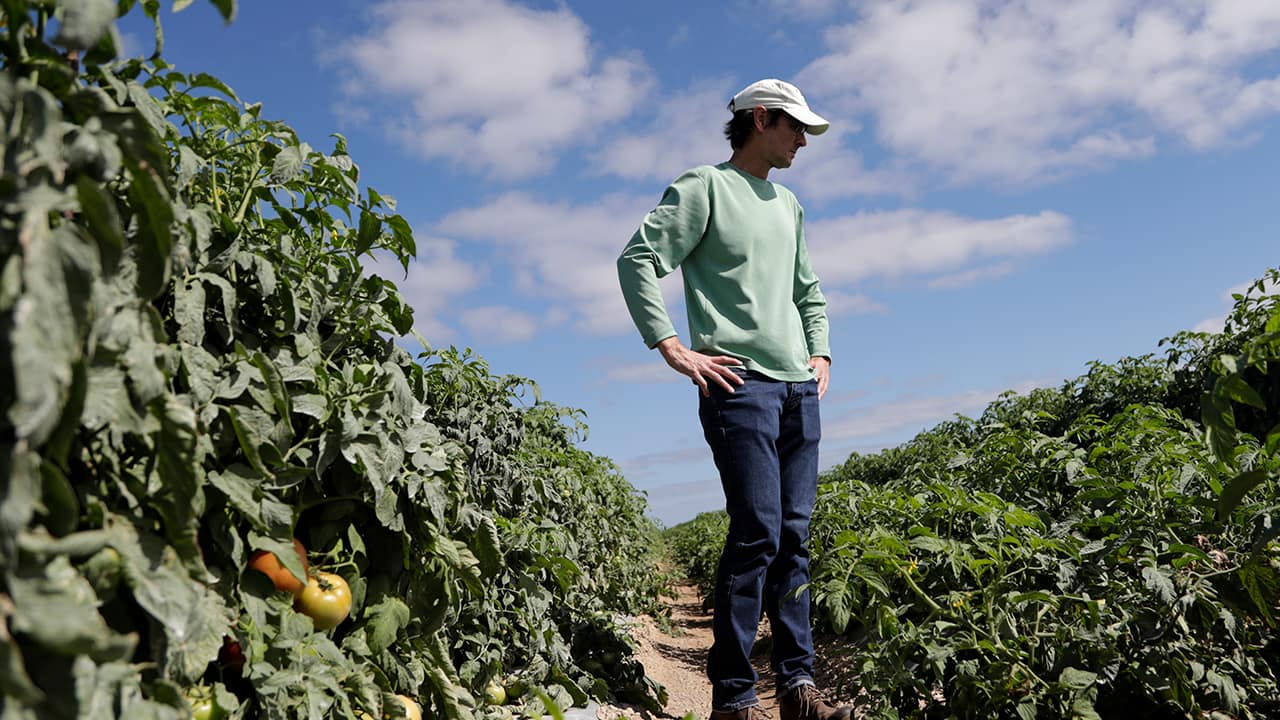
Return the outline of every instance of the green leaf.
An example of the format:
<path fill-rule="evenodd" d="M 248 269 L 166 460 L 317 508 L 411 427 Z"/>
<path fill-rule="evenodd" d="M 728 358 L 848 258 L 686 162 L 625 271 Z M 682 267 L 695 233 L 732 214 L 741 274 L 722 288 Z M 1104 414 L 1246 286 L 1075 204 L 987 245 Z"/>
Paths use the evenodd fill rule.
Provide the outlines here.
<path fill-rule="evenodd" d="M 93 431 L 109 426 L 116 432 L 141 434 L 141 420 L 133 407 L 126 382 L 126 376 L 124 371 L 115 366 L 103 367 L 94 366 L 88 370 L 88 386 L 84 409 L 81 416 L 81 423 L 84 428 Z"/>
<path fill-rule="evenodd" d="M 263 550 L 273 553 L 285 568 L 296 578 L 305 582 L 307 575 L 299 558 L 293 542 L 292 532 L 286 527 L 278 530 L 284 537 L 263 534 L 253 531 L 248 532 L 248 545 L 255 550 Z"/>
<path fill-rule="evenodd" d="M 187 280 L 176 284 L 174 298 L 174 319 L 178 325 L 178 338 L 181 342 L 194 346 L 203 345 L 205 330 L 205 292 L 203 284 L 198 278 L 190 278 Z"/>
<path fill-rule="evenodd" d="M 28 524 L 34 516 L 39 503 L 42 489 L 41 460 L 38 454 L 29 450 L 24 441 L 13 445 L 0 445 L 0 476 L 6 480 L 0 487 L 4 494 L 0 501 L 0 538 L 7 542 L 18 535 Z"/>
<path fill-rule="evenodd" d="M 164 135 L 167 123 L 162 106 L 148 91 L 144 86 L 136 82 L 128 82 L 127 87 L 127 93 L 135 109 L 153 132 L 160 136 Z M 167 161 L 163 166 L 146 166 L 158 172 L 166 172 L 169 166 Z"/>
<path fill-rule="evenodd" d="M 495 575 L 503 564 L 503 554 L 501 549 L 499 533 L 493 518 L 487 515 L 481 515 L 474 539 L 473 549 L 483 571 L 487 575 Z"/>
<path fill-rule="evenodd" d="M 1142 568 L 1142 576 L 1147 587 L 1157 592 L 1160 599 L 1166 603 L 1172 603 L 1176 596 L 1176 591 L 1173 583 L 1169 576 L 1158 567 L 1149 566 Z"/>
<path fill-rule="evenodd" d="M 211 0 L 214 7 L 218 9 L 224 20 L 228 23 L 232 22 L 236 16 L 237 6 L 236 0 Z"/>
<path fill-rule="evenodd" d="M 113 24 L 116 17 L 116 3 L 112 0 L 60 0 L 61 22 L 54 42 L 70 49 L 82 50 L 92 48 Z"/>
<path fill-rule="evenodd" d="M 108 195 L 100 183 L 85 175 L 79 175 L 76 180 L 76 189 L 83 216 L 91 236 L 97 240 L 100 260 L 104 271 L 109 274 L 114 272 L 124 248 L 125 240 L 120 219 L 116 209 L 115 201 Z"/>
<path fill-rule="evenodd" d="M 15 698 L 19 701 L 34 705 L 43 701 L 45 697 L 44 693 L 33 683 L 26 669 L 21 647 L 10 634 L 7 624 L 7 619 L 14 611 L 9 599 L 0 598 L 0 691 L 6 698 Z"/>
<path fill-rule="evenodd" d="M 175 189 L 180 190 L 186 189 L 198 173 L 206 164 L 205 160 L 187 145 L 183 144 L 178 147 L 179 158 Z"/>
<path fill-rule="evenodd" d="M 128 659 L 132 654 L 137 642 L 137 635 L 120 635 L 109 628 L 97 611 L 97 597 L 91 585 L 78 573 L 65 556 L 58 556 L 43 565 L 25 568 L 18 574 L 10 573 L 6 579 L 15 608 L 12 620 L 12 631 L 28 636 L 35 642 L 60 654 L 70 655 L 85 654 L 99 662 Z"/>
<path fill-rule="evenodd" d="M 424 642 L 428 651 L 427 680 L 434 686 L 442 703 L 445 716 L 453 720 L 461 720 L 472 717 L 470 709 L 476 705 L 475 701 L 466 688 L 462 686 L 454 669 L 453 662 L 441 634 L 437 633 L 432 635 Z"/>
<path fill-rule="evenodd" d="M 42 483 L 42 498 L 44 507 L 45 523 L 49 531 L 56 535 L 65 535 L 74 531 L 79 521 L 80 505 L 76 492 L 60 468 L 52 462 L 46 461 L 41 465 Z"/>
<path fill-rule="evenodd" d="M 357 255 L 362 255 L 368 251 L 378 239 L 381 233 L 382 221 L 375 213 L 365 211 L 360 214 L 359 228 L 354 249 Z"/>
<path fill-rule="evenodd" d="M 282 502 L 262 487 L 261 479 L 253 475 L 249 469 L 239 464 L 233 464 L 223 472 L 211 472 L 208 476 L 210 483 L 227 497 L 232 506 L 248 520 L 255 529 L 271 537 L 281 537 L 291 534 L 293 518 L 291 506 Z"/>
<path fill-rule="evenodd" d="M 1254 556 L 1236 571 L 1241 582 L 1268 627 L 1275 628 L 1277 624 L 1271 609 L 1280 593 L 1280 572 L 1270 566 L 1264 558 Z"/>
<path fill-rule="evenodd" d="M 272 361 L 259 351 L 253 351 L 249 356 L 250 361 L 260 370 L 279 417 L 279 421 L 289 426 L 292 411 L 291 407 L 290 396 L 280 372 Z"/>
<path fill-rule="evenodd" d="M 27 212 L 17 238 L 26 250 L 23 259 L 23 291 L 14 308 L 11 329 L 2 348 L 9 352 L 17 400 L 6 410 L 18 438 L 28 438 L 33 447 L 42 445 L 60 423 L 62 410 L 74 380 L 73 364 L 80 361 L 84 334 L 87 330 L 89 294 L 96 269 L 96 251 L 69 226 L 62 226 L 50 233 L 46 213 Z"/>
<path fill-rule="evenodd" d="M 1235 374 L 1219 378 L 1215 392 L 1219 392 L 1232 400 L 1265 410 L 1267 405 L 1258 392 L 1247 383 L 1242 376 Z"/>
<path fill-rule="evenodd" d="M 128 533 L 128 539 L 117 548 L 124 560 L 125 576 L 138 604 L 162 626 L 166 641 L 166 653 L 161 665 L 181 682 L 191 682 L 200 676 L 217 653 L 230 629 L 230 612 L 217 593 L 192 578 L 176 553 L 157 537 L 140 533 L 121 517 L 116 520 Z"/>
<path fill-rule="evenodd" d="M 157 337 L 163 337 L 163 329 L 156 310 L 151 304 L 145 304 L 140 307 L 131 308 L 120 313 L 121 325 L 117 330 L 128 330 L 136 334 L 127 338 L 123 360 L 131 387 L 138 401 L 148 405 L 168 393 L 168 380 L 163 369 L 158 366 L 161 351 L 156 342 Z"/>
<path fill-rule="evenodd" d="M 853 575 L 862 581 L 879 594 L 884 597 L 889 597 L 893 594 L 884 578 L 878 571 L 860 564 L 853 568 Z"/>
<path fill-rule="evenodd" d="M 228 416 L 240 446 L 251 467 L 263 477 L 268 478 L 275 477 L 267 468 L 262 461 L 259 449 L 259 444 L 262 439 L 255 433 L 251 431 L 251 427 L 241 420 L 241 414 L 245 409 L 237 406 L 225 405 L 219 407 Z"/>
<path fill-rule="evenodd" d="M 272 166 L 271 176 L 272 182 L 281 185 L 286 184 L 300 175 L 305 164 L 306 158 L 302 148 L 296 145 L 284 146 L 277 155 Z"/>
<path fill-rule="evenodd" d="M 324 395 L 312 394 L 291 395 L 292 408 L 294 412 L 314 418 L 322 422 L 328 418 L 328 400 Z"/>
<path fill-rule="evenodd" d="M 1088 688 L 1096 683 L 1098 677 L 1096 673 L 1078 669 L 1073 667 L 1065 667 L 1059 675 L 1058 682 L 1068 687 L 1078 690 Z"/>
<path fill-rule="evenodd" d="M 1200 548 L 1180 543 L 1170 543 L 1168 550 L 1172 553 L 1180 553 L 1183 557 L 1174 560 L 1174 567 L 1180 567 L 1179 560 L 1186 561 L 1184 560 L 1192 559 L 1210 564 L 1213 562 L 1209 555 Z"/>
<path fill-rule="evenodd" d="M 240 100 L 234 90 L 217 77 L 204 73 L 195 73 L 189 79 L 189 84 L 191 88 L 195 88 L 204 87 L 214 89 L 238 103 Z"/>
<path fill-rule="evenodd" d="M 380 652 L 390 647 L 410 622 L 410 611 L 403 601 L 394 597 L 387 597 L 375 605 L 365 609 L 366 625 L 369 646 L 373 652 Z"/>
<path fill-rule="evenodd" d="M 173 245 L 172 224 L 174 219 L 173 210 L 169 200 L 153 171 L 142 167 L 131 159 L 125 163 L 129 166 L 131 178 L 128 195 L 137 216 L 138 241 L 136 246 L 138 268 L 137 287 L 139 295 L 145 298 L 154 298 L 167 285 L 170 269 L 169 260 Z"/>
<path fill-rule="evenodd" d="M 1225 522 L 1242 501 L 1244 496 L 1248 491 L 1261 484 L 1267 479 L 1268 474 L 1265 468 L 1254 468 L 1256 469 L 1240 473 L 1228 482 L 1219 498 L 1217 516 L 1219 521 Z"/>
<path fill-rule="evenodd" d="M 217 381 L 217 375 L 220 365 L 217 358 L 199 346 L 181 343 L 179 351 L 182 361 L 182 367 L 187 384 L 192 394 L 200 405 L 210 402 L 215 397 Z"/>
<path fill-rule="evenodd" d="M 18 539 L 18 546 L 25 552 L 44 557 L 64 555 L 74 559 L 94 554 L 118 540 L 118 535 L 110 530 L 86 530 L 59 537 L 55 537 L 42 530 L 30 530 L 22 533 Z"/>
<path fill-rule="evenodd" d="M 416 256 L 416 242 L 410 225 L 401 215 L 393 215 L 387 218 L 387 222 L 391 227 L 399 247 L 394 248 L 401 261 L 402 267 L 407 271 L 410 260 Z"/>
<path fill-rule="evenodd" d="M 204 479 L 203 466 L 197 450 L 198 427 L 194 411 L 174 396 L 170 395 L 153 404 L 150 409 L 152 416 L 159 421 L 159 432 L 155 434 L 155 483 L 150 483 L 150 501 L 161 513 L 165 520 L 166 535 L 183 560 L 198 561 L 200 553 L 196 537 L 199 508 L 194 505 Z"/>

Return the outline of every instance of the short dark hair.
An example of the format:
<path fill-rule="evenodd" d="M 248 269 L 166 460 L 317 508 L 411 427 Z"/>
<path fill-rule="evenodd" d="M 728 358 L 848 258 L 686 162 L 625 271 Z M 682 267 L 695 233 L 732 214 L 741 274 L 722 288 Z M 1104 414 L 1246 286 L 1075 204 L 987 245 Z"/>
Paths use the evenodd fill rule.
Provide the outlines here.
<path fill-rule="evenodd" d="M 725 123 L 724 134 L 729 141 L 732 149 L 736 150 L 744 146 L 754 128 L 753 109 L 743 109 L 735 112 L 730 120 Z M 768 116 L 765 127 L 772 127 L 785 112 L 781 109 L 768 109 Z"/>

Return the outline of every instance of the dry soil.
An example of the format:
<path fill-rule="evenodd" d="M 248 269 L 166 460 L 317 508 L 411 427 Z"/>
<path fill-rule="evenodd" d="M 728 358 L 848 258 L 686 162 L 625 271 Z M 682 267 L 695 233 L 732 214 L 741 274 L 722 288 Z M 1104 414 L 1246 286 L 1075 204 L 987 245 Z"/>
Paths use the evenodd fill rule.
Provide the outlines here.
<path fill-rule="evenodd" d="M 642 708 L 614 705 L 601 706 L 597 715 L 598 720 L 656 720 L 660 718 L 682 718 L 689 714 L 700 719 L 710 716 L 711 694 L 705 671 L 706 656 L 712 642 L 711 613 L 703 612 L 696 588 L 684 584 L 678 587 L 677 597 L 670 602 L 672 632 L 663 632 L 650 617 L 637 618 L 633 634 L 639 644 L 637 655 L 651 678 L 665 687 L 669 695 L 663 714 L 656 715 Z M 753 663 L 760 676 L 757 693 L 763 708 L 777 719 L 777 705 L 769 663 L 770 636 L 767 618 L 761 624 L 753 655 Z M 848 664 L 830 644 L 819 640 L 816 644 L 817 655 L 815 673 L 818 684 L 828 690 L 842 685 L 847 687 L 850 671 Z M 829 696 L 844 703 L 848 700 L 829 692 Z"/>

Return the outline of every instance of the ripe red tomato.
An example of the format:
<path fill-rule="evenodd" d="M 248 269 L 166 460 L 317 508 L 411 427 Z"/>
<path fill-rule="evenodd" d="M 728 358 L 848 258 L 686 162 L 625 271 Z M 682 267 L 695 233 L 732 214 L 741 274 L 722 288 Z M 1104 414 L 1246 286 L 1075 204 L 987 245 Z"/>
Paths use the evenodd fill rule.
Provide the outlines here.
<path fill-rule="evenodd" d="M 240 674 L 243 670 L 245 663 L 245 657 L 242 649 L 240 643 L 228 637 L 224 637 L 224 643 L 218 654 L 218 664 L 233 673 Z"/>
<path fill-rule="evenodd" d="M 352 603 L 351 593 L 348 583 L 338 574 L 321 572 L 310 578 L 306 587 L 295 598 L 295 609 L 312 618 L 316 630 L 326 630 L 336 627 L 348 617 Z"/>
<path fill-rule="evenodd" d="M 275 554 L 264 550 L 257 550 L 252 553 L 249 563 L 250 568 L 262 573 L 271 579 L 276 589 L 296 595 L 305 588 L 305 577 L 301 579 L 297 578 L 283 565 Z M 305 548 L 300 541 L 295 538 L 294 545 L 304 571 L 304 576 L 310 571 Z"/>

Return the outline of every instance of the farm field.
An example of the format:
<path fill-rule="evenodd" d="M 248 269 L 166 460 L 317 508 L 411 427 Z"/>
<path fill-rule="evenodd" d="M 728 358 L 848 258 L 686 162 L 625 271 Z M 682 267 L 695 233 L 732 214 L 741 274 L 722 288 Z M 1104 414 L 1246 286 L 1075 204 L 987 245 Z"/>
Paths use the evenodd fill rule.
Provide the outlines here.
<path fill-rule="evenodd" d="M 663 530 L 614 461 L 584 450 L 584 413 L 542 397 L 536 379 L 497 374 L 474 352 L 429 346 L 415 357 L 395 342 L 412 333 L 414 313 L 394 281 L 365 270 L 372 253 L 407 267 L 416 252 L 414 233 L 392 199 L 366 186 L 341 134 L 318 150 L 211 74 L 177 72 L 158 57 L 116 64 L 111 24 L 119 11 L 152 17 L 160 47 L 159 2 L 65 2 L 55 25 L 48 2 L 5 1 L 0 98 L 5 166 L 0 243 L 0 682 L 0 720 L 224 718 L 537 718 L 597 704 L 652 718 L 671 712 L 669 689 L 648 672 L 633 628 L 647 616 L 651 653 L 681 588 L 685 622 L 695 622 L 690 593 L 707 592 L 726 527 L 721 513 Z M 1265 718 L 1280 716 L 1280 269 L 1259 268 L 1258 281 L 1238 297 L 1223 333 L 1180 333 L 1146 356 L 1098 364 L 1063 386 L 1003 396 L 975 419 L 956 418 L 878 455 L 855 455 L 823 477 L 812 529 L 812 597 L 828 681 L 837 695 L 858 701 L 860 717 Z M 697 650 L 684 648 L 683 683 L 696 676 Z M 211 1 L 228 18 L 234 0 Z"/>

